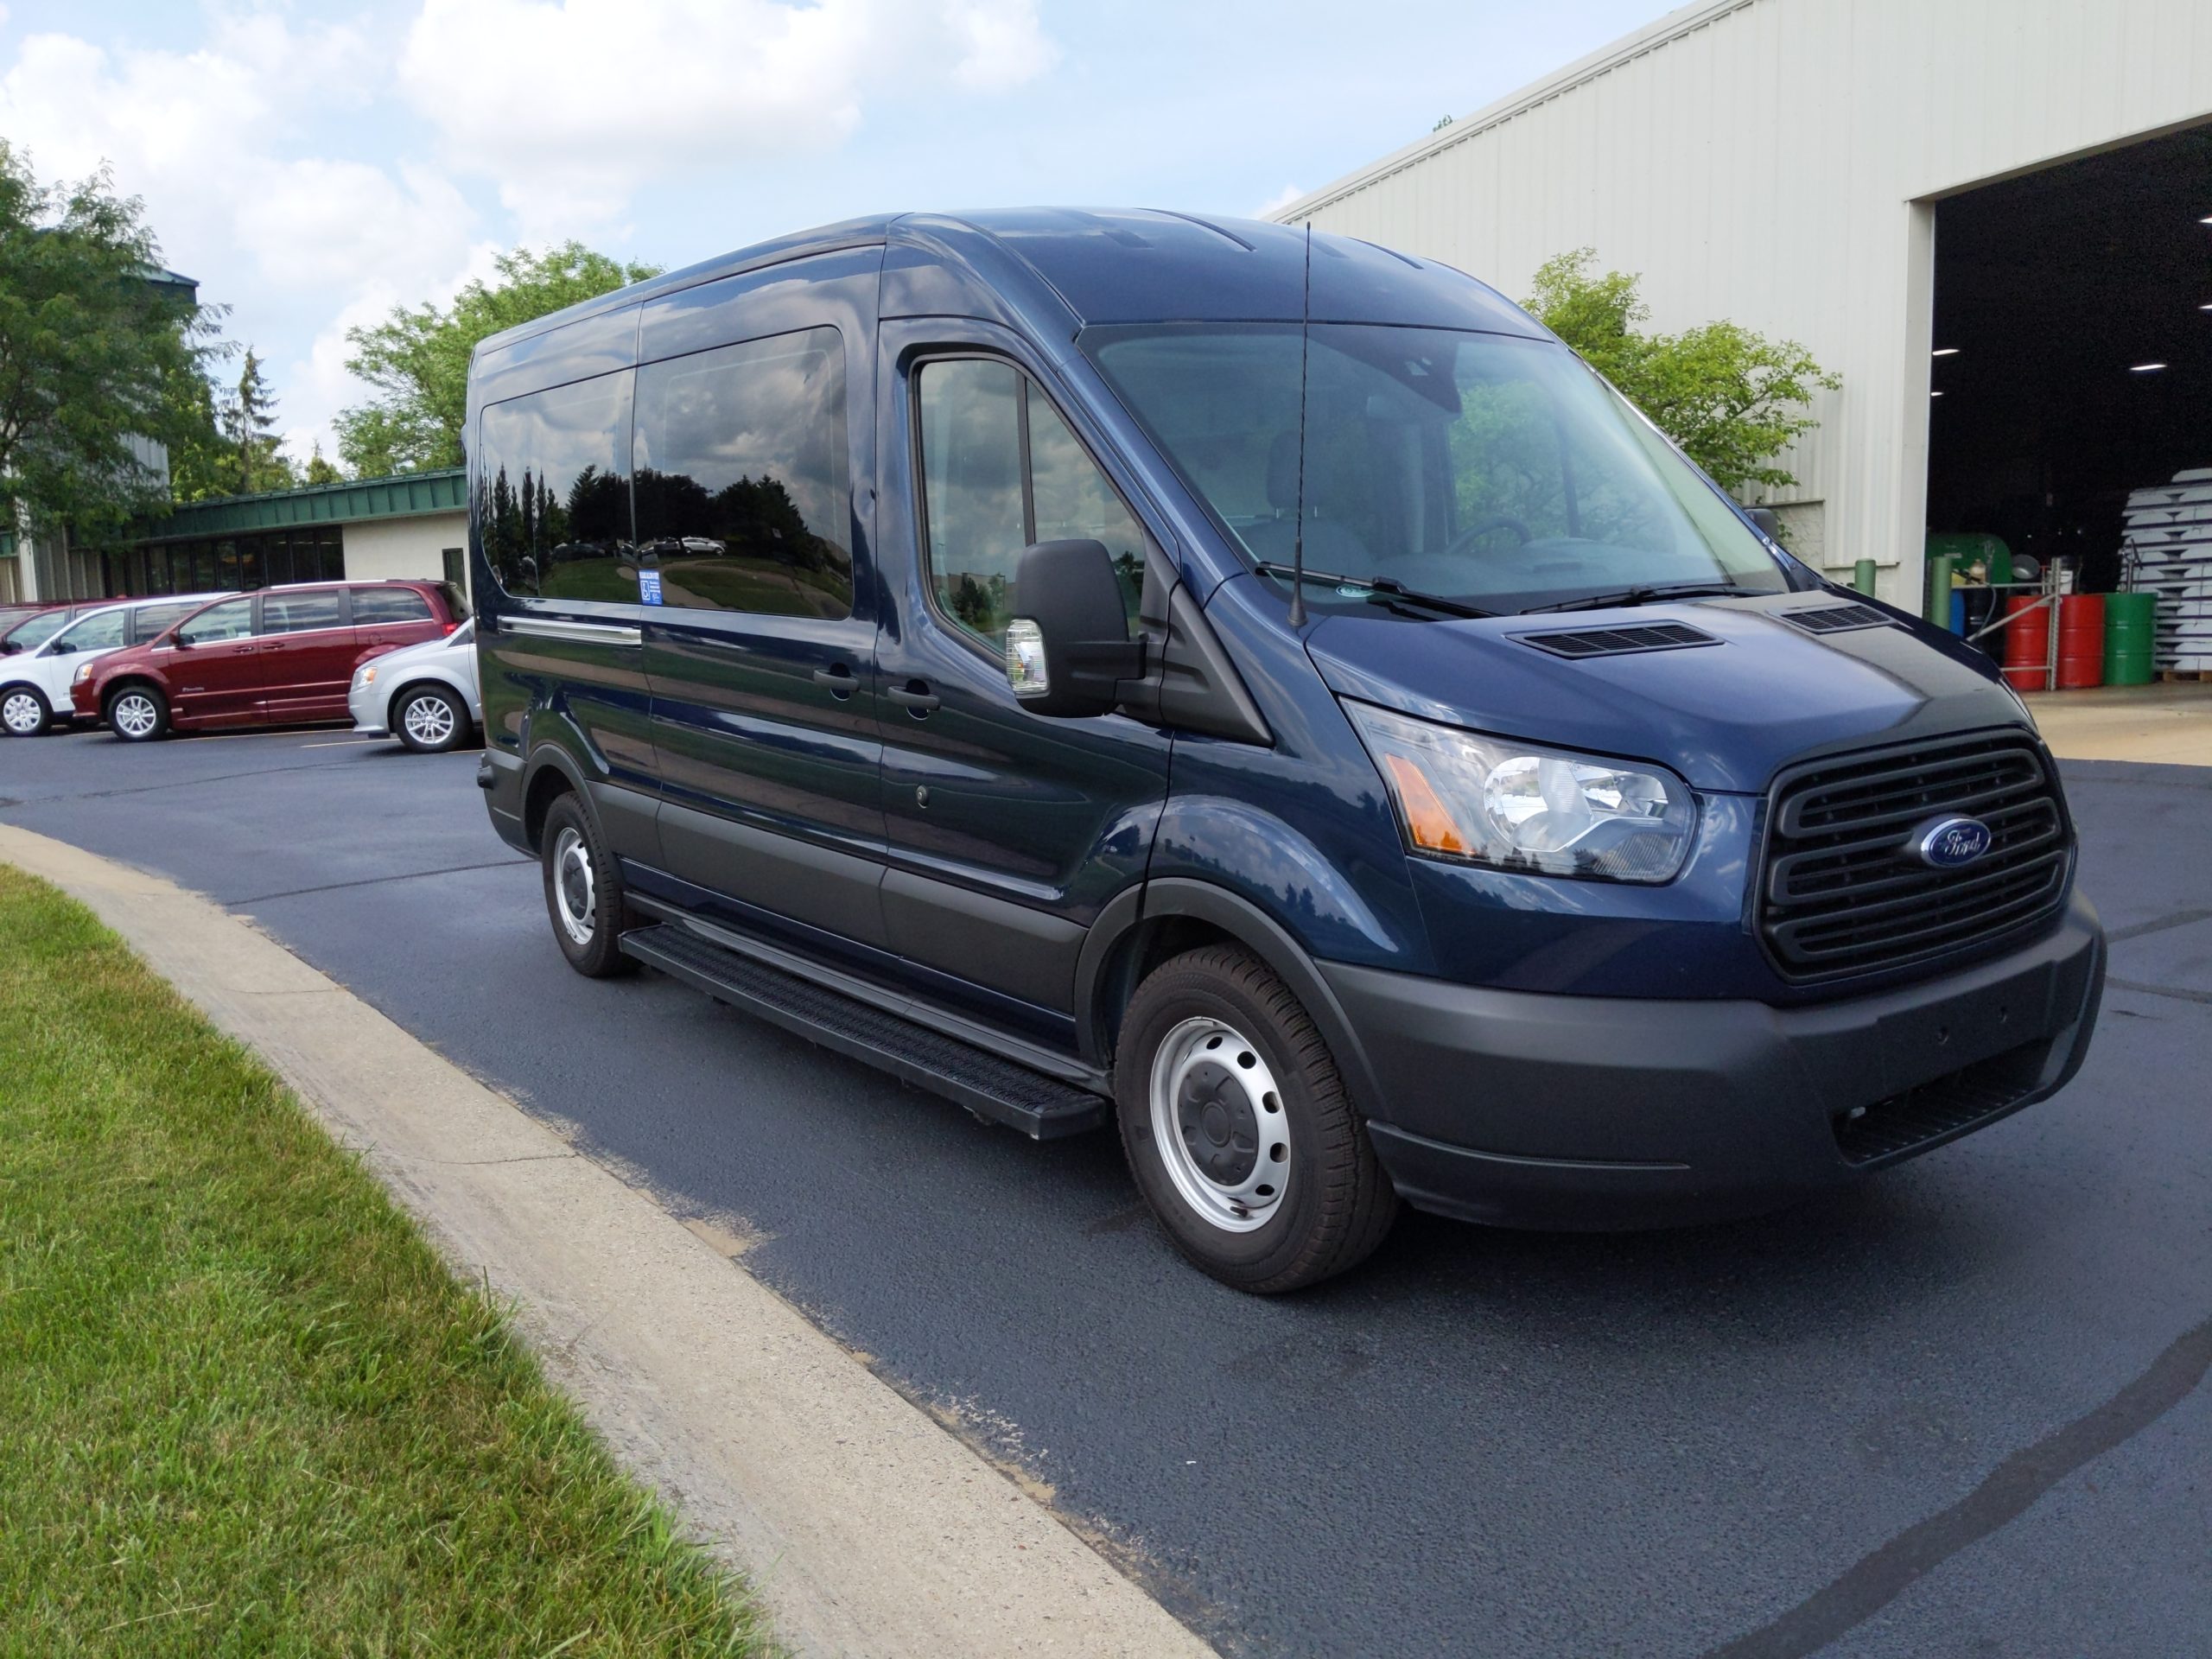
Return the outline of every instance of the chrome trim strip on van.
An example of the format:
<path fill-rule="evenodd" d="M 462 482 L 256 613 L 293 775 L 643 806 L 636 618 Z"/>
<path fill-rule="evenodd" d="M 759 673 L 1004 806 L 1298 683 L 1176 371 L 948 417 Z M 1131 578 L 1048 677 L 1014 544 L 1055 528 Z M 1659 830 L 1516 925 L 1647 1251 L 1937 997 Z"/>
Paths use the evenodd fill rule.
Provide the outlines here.
<path fill-rule="evenodd" d="M 642 645 L 642 629 L 636 626 L 605 624 L 531 617 L 510 613 L 499 617 L 499 631 L 570 641 L 638 646 Z"/>

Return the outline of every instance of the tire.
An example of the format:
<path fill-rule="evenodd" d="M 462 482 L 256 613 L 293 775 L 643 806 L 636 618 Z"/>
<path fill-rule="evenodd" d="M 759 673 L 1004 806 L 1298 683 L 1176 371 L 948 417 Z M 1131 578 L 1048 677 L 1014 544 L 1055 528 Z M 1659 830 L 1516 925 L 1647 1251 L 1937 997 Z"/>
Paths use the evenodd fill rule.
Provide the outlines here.
<path fill-rule="evenodd" d="M 442 685 L 427 684 L 407 689 L 393 704 L 390 718 L 391 728 L 405 747 L 416 753 L 443 753 L 459 747 L 470 734 L 472 723 L 467 710 L 456 695 Z"/>
<path fill-rule="evenodd" d="M 0 728 L 10 736 L 35 737 L 45 734 L 52 725 L 52 711 L 44 696 L 36 687 L 27 685 L 12 685 L 0 691 Z"/>
<path fill-rule="evenodd" d="M 589 978 L 612 977 L 632 972 L 638 964 L 619 950 L 619 937 L 631 919 L 616 863 L 577 796 L 571 792 L 559 796 L 548 810 L 541 834 L 541 862 L 547 908 L 556 940 L 572 969 Z"/>
<path fill-rule="evenodd" d="M 169 709 L 164 695 L 154 686 L 134 683 L 126 684 L 108 696 L 105 709 L 105 721 L 120 741 L 130 742 L 152 741 L 166 736 L 170 729 Z"/>
<path fill-rule="evenodd" d="M 1396 1217 L 1397 1199 L 1319 1031 L 1281 979 L 1241 947 L 1214 944 L 1177 957 L 1149 974 L 1129 1001 L 1117 1051 L 1116 1086 L 1120 1128 L 1131 1170 L 1148 1204 L 1182 1253 L 1221 1282 L 1255 1294 L 1279 1294 L 1308 1286 L 1355 1267 L 1380 1244 Z"/>

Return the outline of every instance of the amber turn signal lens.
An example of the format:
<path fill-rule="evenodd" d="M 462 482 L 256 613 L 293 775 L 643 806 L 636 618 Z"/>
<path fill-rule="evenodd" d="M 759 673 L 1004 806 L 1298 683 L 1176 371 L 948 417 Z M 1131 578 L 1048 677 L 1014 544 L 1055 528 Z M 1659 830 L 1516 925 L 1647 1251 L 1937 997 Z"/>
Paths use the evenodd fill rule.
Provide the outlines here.
<path fill-rule="evenodd" d="M 1452 816 L 1424 774 L 1412 760 L 1400 754 L 1387 754 L 1382 757 L 1395 783 L 1408 821 L 1407 827 L 1414 845 L 1427 850 L 1464 855 L 1469 853 L 1469 845 Z"/>

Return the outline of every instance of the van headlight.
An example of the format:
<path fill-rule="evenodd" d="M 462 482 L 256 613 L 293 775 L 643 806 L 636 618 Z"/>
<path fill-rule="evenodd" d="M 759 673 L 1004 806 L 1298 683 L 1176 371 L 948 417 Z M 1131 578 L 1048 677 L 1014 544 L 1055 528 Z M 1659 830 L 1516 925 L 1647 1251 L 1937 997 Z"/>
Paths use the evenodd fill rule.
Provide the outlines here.
<path fill-rule="evenodd" d="M 94 671 L 94 664 L 91 660 L 79 664 L 74 671 L 72 682 L 73 685 L 84 683 L 92 677 Z"/>
<path fill-rule="evenodd" d="M 356 685 L 360 688 L 366 688 L 373 685 L 376 678 L 376 671 L 374 666 L 365 666 L 358 671 L 356 677 Z"/>
<path fill-rule="evenodd" d="M 1514 871 L 1647 883 L 1666 882 L 1681 871 L 1692 843 L 1697 810 L 1688 785 L 1669 772 L 1487 736 L 1348 701 L 1344 704 L 1387 784 L 1408 848 L 1417 855 L 1484 864 Z"/>

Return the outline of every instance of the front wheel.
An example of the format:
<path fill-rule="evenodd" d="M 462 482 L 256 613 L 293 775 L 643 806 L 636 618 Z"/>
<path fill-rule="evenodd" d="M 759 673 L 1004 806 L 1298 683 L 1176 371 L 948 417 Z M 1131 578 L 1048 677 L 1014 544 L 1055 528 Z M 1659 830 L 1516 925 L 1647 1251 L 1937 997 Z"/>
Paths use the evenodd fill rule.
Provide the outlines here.
<path fill-rule="evenodd" d="M 109 700 L 106 710 L 107 722 L 118 738 L 128 742 L 149 741 L 164 736 L 169 728 L 169 710 L 165 698 L 160 691 L 149 686 L 130 685 L 114 694 Z"/>
<path fill-rule="evenodd" d="M 51 711 L 42 694 L 34 687 L 15 686 L 0 694 L 0 725 L 10 736 L 34 737 L 44 734 L 51 725 Z"/>
<path fill-rule="evenodd" d="M 542 866 L 546 901 L 556 938 L 570 966 L 588 977 L 611 977 L 634 970 L 636 963 L 620 952 L 618 938 L 628 918 L 619 868 L 575 794 L 565 792 L 549 808 L 542 832 Z"/>
<path fill-rule="evenodd" d="M 471 726 L 469 716 L 456 695 L 442 687 L 426 685 L 408 690 L 393 712 L 391 725 L 404 747 L 417 753 L 442 753 L 454 748 L 467 737 Z"/>
<path fill-rule="evenodd" d="M 1267 1294 L 1297 1289 L 1349 1269 L 1374 1251 L 1395 1220 L 1397 1199 L 1319 1033 L 1281 979 L 1243 949 L 1222 944 L 1193 950 L 1163 964 L 1140 985 L 1125 1015 L 1116 1067 L 1120 1128 L 1133 1174 L 1149 1205 L 1183 1253 L 1211 1275 L 1241 1289 Z"/>

